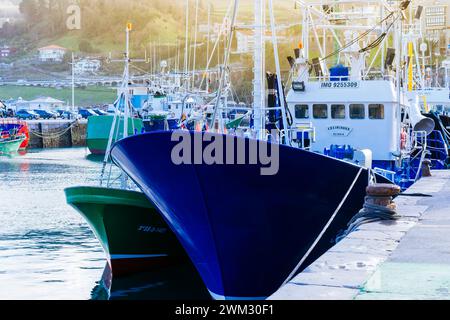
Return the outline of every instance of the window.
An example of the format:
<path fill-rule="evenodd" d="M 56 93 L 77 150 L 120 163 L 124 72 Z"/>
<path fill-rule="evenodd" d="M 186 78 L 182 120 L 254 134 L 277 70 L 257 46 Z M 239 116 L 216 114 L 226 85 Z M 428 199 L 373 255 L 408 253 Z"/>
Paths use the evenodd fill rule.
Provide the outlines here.
<path fill-rule="evenodd" d="M 380 104 L 370 104 L 369 107 L 369 118 L 377 120 L 378 119 L 383 119 L 385 118 L 384 109 L 384 105 Z"/>
<path fill-rule="evenodd" d="M 296 119 L 308 119 L 309 117 L 309 106 L 307 105 L 296 105 L 295 108 L 295 115 Z"/>
<path fill-rule="evenodd" d="M 350 107 L 350 118 L 353 119 L 365 119 L 365 105 L 363 104 L 351 104 Z"/>
<path fill-rule="evenodd" d="M 328 106 L 325 104 L 317 104 L 313 105 L 313 115 L 315 119 L 327 119 L 328 117 Z"/>
<path fill-rule="evenodd" d="M 346 118 L 345 109 L 345 105 L 331 105 L 331 111 L 332 119 L 344 119 Z"/>

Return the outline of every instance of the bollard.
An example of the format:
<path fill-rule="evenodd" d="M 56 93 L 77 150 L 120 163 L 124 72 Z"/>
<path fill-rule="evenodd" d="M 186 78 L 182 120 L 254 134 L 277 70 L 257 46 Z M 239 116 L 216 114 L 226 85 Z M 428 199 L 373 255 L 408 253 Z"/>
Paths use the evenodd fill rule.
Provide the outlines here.
<path fill-rule="evenodd" d="M 422 177 L 430 177 L 432 176 L 431 171 L 431 164 L 432 164 L 431 160 L 427 159 L 425 159 L 422 164 Z"/>
<path fill-rule="evenodd" d="M 365 199 L 365 205 L 377 206 L 386 208 L 391 211 L 396 211 L 397 207 L 393 200 L 396 196 L 400 195 L 401 189 L 399 186 L 391 184 L 374 184 L 367 187 L 366 191 L 367 195 Z"/>

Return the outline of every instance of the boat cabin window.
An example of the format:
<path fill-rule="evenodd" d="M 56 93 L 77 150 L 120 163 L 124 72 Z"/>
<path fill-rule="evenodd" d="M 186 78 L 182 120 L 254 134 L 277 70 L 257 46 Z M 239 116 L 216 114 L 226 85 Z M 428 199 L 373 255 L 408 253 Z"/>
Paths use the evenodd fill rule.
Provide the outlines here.
<path fill-rule="evenodd" d="M 365 119 L 365 105 L 363 104 L 351 104 L 350 107 L 350 118 L 353 119 Z"/>
<path fill-rule="evenodd" d="M 295 105 L 295 115 L 296 119 L 308 119 L 309 117 L 309 106 L 307 105 Z"/>
<path fill-rule="evenodd" d="M 317 104 L 313 105 L 313 115 L 315 119 L 327 119 L 328 117 L 328 106 L 325 104 Z"/>
<path fill-rule="evenodd" d="M 331 105 L 331 111 L 332 119 L 344 119 L 346 118 L 345 105 L 340 105 L 334 104 L 336 105 Z"/>
<path fill-rule="evenodd" d="M 377 120 L 378 119 L 385 119 L 384 106 L 383 104 L 370 104 L 369 107 L 369 118 Z"/>

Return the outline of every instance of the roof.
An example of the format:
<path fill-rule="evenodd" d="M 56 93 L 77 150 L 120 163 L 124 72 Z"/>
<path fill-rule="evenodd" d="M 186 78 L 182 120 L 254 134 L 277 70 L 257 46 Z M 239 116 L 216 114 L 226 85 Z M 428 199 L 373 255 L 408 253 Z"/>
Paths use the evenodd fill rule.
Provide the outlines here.
<path fill-rule="evenodd" d="M 60 104 L 65 102 L 60 100 L 59 100 L 49 97 L 42 97 L 28 102 L 32 103 L 36 103 L 51 104 Z"/>
<path fill-rule="evenodd" d="M 51 45 L 37 49 L 40 51 L 43 50 L 55 50 L 55 49 L 59 50 L 63 50 L 67 51 L 68 49 L 65 48 L 57 45 Z"/>

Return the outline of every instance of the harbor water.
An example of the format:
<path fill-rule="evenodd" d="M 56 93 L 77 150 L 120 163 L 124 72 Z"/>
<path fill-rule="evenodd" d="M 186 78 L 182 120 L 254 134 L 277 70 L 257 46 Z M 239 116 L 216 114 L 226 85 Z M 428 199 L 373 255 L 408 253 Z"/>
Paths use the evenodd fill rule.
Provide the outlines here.
<path fill-rule="evenodd" d="M 83 184 L 96 184 L 102 163 L 88 160 L 84 147 L 74 149 L 51 149 L 43 151 L 31 151 L 25 154 L 0 158 L 0 238 L 0 299 L 90 299 L 92 290 L 101 277 L 106 264 L 105 257 L 101 247 L 88 226 L 76 212 L 66 204 L 63 189 L 69 186 Z"/>
<path fill-rule="evenodd" d="M 102 166 L 101 159 L 91 157 L 86 148 L 67 148 L 30 151 L 26 153 L 0 158 L 0 299 L 84 300 L 91 299 L 173 299 L 185 296 L 195 298 L 192 281 L 190 266 L 173 272 L 165 270 L 160 274 L 143 274 L 125 279 L 110 281 L 105 255 L 99 243 L 82 217 L 72 208 L 66 204 L 64 189 L 71 186 L 82 185 L 98 185 L 100 171 Z M 205 298 L 202 291 L 200 297 Z"/>

